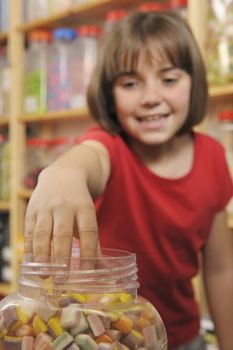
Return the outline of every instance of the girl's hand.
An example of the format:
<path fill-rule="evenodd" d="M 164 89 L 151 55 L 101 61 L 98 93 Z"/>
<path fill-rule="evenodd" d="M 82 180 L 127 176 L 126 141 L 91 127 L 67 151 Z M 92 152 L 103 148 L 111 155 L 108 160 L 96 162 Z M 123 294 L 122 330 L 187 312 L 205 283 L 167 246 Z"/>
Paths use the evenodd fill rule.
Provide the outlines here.
<path fill-rule="evenodd" d="M 110 172 L 110 163 L 108 153 L 104 146 L 98 142 L 94 141 L 88 141 L 75 147 L 59 158 L 49 167 L 43 170 L 39 177 L 38 183 L 30 199 L 26 213 L 25 228 L 25 254 L 32 254 L 39 259 L 45 258 L 53 254 L 56 258 L 71 257 L 72 241 L 73 237 L 80 238 L 80 245 L 81 257 L 87 258 L 96 257 L 99 249 L 97 219 L 93 199 L 99 195 L 105 188 Z"/>
<path fill-rule="evenodd" d="M 65 168 L 48 167 L 40 173 L 38 184 L 33 193 L 29 202 L 26 214 L 25 237 L 25 254 L 32 254 L 37 257 L 42 256 L 48 257 L 51 253 L 51 242 L 53 242 L 53 255 L 57 257 L 69 257 L 71 254 L 72 242 L 73 236 L 80 239 L 80 248 L 82 256 L 86 258 L 95 257 L 97 253 L 98 239 L 98 231 L 94 204 L 86 184 L 83 176 L 73 169 Z"/>

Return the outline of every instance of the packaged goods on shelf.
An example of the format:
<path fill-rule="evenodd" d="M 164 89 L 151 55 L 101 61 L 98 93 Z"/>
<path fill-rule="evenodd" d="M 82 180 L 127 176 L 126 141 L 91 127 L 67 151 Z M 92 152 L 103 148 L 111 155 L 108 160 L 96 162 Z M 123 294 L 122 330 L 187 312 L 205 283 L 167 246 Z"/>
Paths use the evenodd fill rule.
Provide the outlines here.
<path fill-rule="evenodd" d="M 39 113 L 47 111 L 47 105 L 48 85 L 47 81 L 48 71 L 48 66 L 49 44 L 51 39 L 51 35 L 49 31 L 41 30 L 36 30 L 30 32 L 28 36 L 28 47 L 26 53 L 25 80 L 24 109 L 26 113 Z"/>
<path fill-rule="evenodd" d="M 12 276 L 10 265 L 11 257 L 11 251 L 9 239 L 9 215 L 4 213 L 0 213 L 0 282 L 9 282 Z"/>
<path fill-rule="evenodd" d="M 75 42 L 73 47 L 74 51 L 74 56 L 71 60 L 69 69 L 70 75 L 70 108 L 82 108 L 86 106 L 86 91 L 90 78 L 91 74 L 96 63 L 98 48 L 99 38 L 101 31 L 100 27 L 96 25 L 84 25 L 77 28 L 77 38 Z"/>
<path fill-rule="evenodd" d="M 74 0 L 50 0 L 51 12 L 53 14 L 66 10 L 70 8 L 71 8 L 74 3 Z"/>
<path fill-rule="evenodd" d="M 126 16 L 128 12 L 124 9 L 119 9 L 115 10 L 111 10 L 106 13 L 105 18 L 103 24 L 102 33 L 104 39 L 104 35 L 111 31 L 115 24 L 116 23 L 121 20 Z"/>
<path fill-rule="evenodd" d="M 35 19 L 47 17 L 51 15 L 51 7 L 50 0 L 23 0 L 22 3 L 22 17 L 25 22 L 30 21 L 37 20 Z"/>
<path fill-rule="evenodd" d="M 233 81 L 233 61 L 232 57 L 233 47 L 233 24 L 232 20 L 233 16 L 233 2 L 228 0 L 228 2 L 220 0 L 211 0 L 209 3 L 209 15 L 207 35 L 208 40 L 206 41 L 207 59 L 207 73 L 208 80 L 210 84 L 225 84 Z"/>
<path fill-rule="evenodd" d="M 186 19 L 187 19 L 187 10 L 188 0 L 169 0 L 169 9 L 176 11 L 183 17 Z"/>
<path fill-rule="evenodd" d="M 53 39 L 49 56 L 48 81 L 49 90 L 48 101 L 48 107 L 50 111 L 62 109 L 68 109 L 72 108 L 72 92 L 71 87 L 73 83 L 72 80 L 78 80 L 79 78 L 78 66 L 76 67 L 77 62 L 76 57 L 76 51 L 74 45 L 75 40 L 77 36 L 76 31 L 71 28 L 59 28 L 53 31 Z"/>
<path fill-rule="evenodd" d="M 9 113 L 9 108 L 10 88 L 10 74 L 9 65 L 6 52 L 6 47 L 0 47 L 0 117 L 3 116 L 7 116 Z"/>
<path fill-rule="evenodd" d="M 9 1 L 7 0 L 0 0 L 0 32 L 4 32 L 8 31 L 9 25 Z"/>
<path fill-rule="evenodd" d="M 0 135 L 0 199 L 3 200 L 9 200 L 10 196 L 10 180 L 11 174 L 10 167 L 11 157 L 10 144 L 8 138 L 2 135 Z"/>
<path fill-rule="evenodd" d="M 49 166 L 49 160 L 48 155 L 51 144 L 49 140 L 42 138 L 36 137 L 34 138 L 30 138 L 27 140 L 26 159 L 26 170 L 24 183 L 26 187 L 32 189 L 36 186 L 39 174 L 48 164 Z"/>
<path fill-rule="evenodd" d="M 137 9 L 141 12 L 147 12 L 160 11 L 164 11 L 168 10 L 168 4 L 161 2 L 146 2 L 142 4 Z"/>
<path fill-rule="evenodd" d="M 72 137 L 59 137 L 54 139 L 50 141 L 49 156 L 49 163 L 51 163 L 63 153 L 73 146 L 77 144 L 78 140 L 78 138 L 74 137 L 70 136 Z"/>

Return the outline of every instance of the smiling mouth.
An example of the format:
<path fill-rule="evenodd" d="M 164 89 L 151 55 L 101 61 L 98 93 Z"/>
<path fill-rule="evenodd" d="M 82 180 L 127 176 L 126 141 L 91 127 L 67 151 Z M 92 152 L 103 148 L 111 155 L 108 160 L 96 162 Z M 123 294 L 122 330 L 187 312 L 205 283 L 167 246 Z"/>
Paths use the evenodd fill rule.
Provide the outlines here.
<path fill-rule="evenodd" d="M 158 121 L 169 116 L 169 114 L 159 114 L 155 115 L 138 117 L 135 118 L 140 122 L 149 122 Z"/>

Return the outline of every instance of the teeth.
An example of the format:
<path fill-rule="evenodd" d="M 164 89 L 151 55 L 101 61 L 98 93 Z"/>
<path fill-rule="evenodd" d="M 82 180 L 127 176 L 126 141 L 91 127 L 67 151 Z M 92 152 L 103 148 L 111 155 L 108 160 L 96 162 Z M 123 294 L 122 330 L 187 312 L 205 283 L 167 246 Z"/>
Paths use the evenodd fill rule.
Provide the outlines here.
<path fill-rule="evenodd" d="M 137 118 L 141 121 L 149 121 L 147 122 L 151 121 L 155 121 L 160 119 L 164 116 L 158 115 L 156 116 L 141 117 Z"/>

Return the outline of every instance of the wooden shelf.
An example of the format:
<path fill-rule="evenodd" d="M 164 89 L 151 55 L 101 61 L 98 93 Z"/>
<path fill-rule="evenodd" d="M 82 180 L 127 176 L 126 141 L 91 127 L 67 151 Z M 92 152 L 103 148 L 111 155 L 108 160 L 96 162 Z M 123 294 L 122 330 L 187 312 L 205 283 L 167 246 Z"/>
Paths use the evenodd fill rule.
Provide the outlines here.
<path fill-rule="evenodd" d="M 89 118 L 89 113 L 87 108 L 80 108 L 82 109 L 66 110 L 57 111 L 42 113 L 44 114 L 28 114 L 22 115 L 19 117 L 19 121 L 26 123 L 43 122 L 50 121 L 74 119 L 85 119 Z"/>
<path fill-rule="evenodd" d="M 58 13 L 47 18 L 35 20 L 19 25 L 18 29 L 24 32 L 28 32 L 36 28 L 43 28 L 50 29 L 59 26 L 71 26 L 73 22 L 75 26 L 95 20 L 99 19 L 103 19 L 106 12 L 119 8 L 129 9 L 133 8 L 142 3 L 146 0 L 127 0 L 127 2 L 124 0 L 94 0 L 89 3 L 77 5 L 70 8 L 64 11 Z"/>
<path fill-rule="evenodd" d="M 228 84 L 230 85 L 218 86 L 210 86 L 209 91 L 210 97 L 214 98 L 217 97 L 222 97 L 226 96 L 231 95 L 233 96 L 233 84 Z"/>
<path fill-rule="evenodd" d="M 5 200 L 1 200 L 0 198 L 0 211 L 9 211 L 10 209 L 10 201 Z"/>
<path fill-rule="evenodd" d="M 0 116 L 0 126 L 8 126 L 9 122 L 9 119 L 11 119 L 7 116 Z"/>
<path fill-rule="evenodd" d="M 10 285 L 6 283 L 0 283 L 0 295 L 4 296 L 8 295 L 11 291 Z"/>
<path fill-rule="evenodd" d="M 22 187 L 19 191 L 19 196 L 20 198 L 28 200 L 30 198 L 33 191 L 34 190 L 23 188 Z"/>
<path fill-rule="evenodd" d="M 4 45 L 7 41 L 8 37 L 8 33 L 4 32 L 0 32 L 0 45 Z"/>

